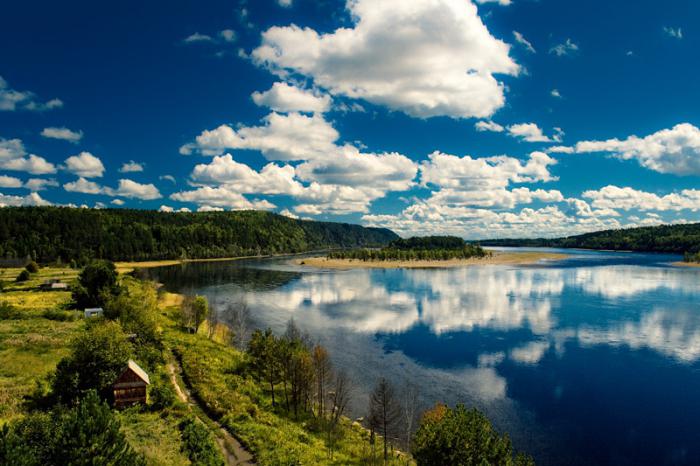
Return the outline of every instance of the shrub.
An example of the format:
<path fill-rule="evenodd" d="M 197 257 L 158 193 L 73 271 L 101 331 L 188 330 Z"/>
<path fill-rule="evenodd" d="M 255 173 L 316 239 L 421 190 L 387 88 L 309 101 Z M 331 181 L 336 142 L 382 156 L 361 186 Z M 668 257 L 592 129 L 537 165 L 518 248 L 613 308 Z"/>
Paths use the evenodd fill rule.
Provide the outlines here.
<path fill-rule="evenodd" d="M 150 393 L 149 398 L 151 402 L 151 408 L 156 411 L 159 411 L 170 407 L 176 402 L 176 396 L 174 390 L 166 380 L 162 380 L 157 383 L 150 386 L 149 394 Z"/>
<path fill-rule="evenodd" d="M 74 321 L 78 318 L 75 312 L 68 311 L 64 311 L 59 309 L 48 309 L 43 312 L 42 315 L 45 319 L 56 321 L 62 321 L 67 322 Z"/>
<path fill-rule="evenodd" d="M 22 270 L 16 279 L 16 282 L 24 282 L 28 281 L 31 277 L 30 278 L 30 273 L 25 269 L 26 270 Z"/>
<path fill-rule="evenodd" d="M 205 466 L 219 466 L 225 464 L 212 436 L 209 431 L 200 421 L 193 417 L 189 417 L 180 424 L 180 428 L 182 433 L 182 451 L 186 453 L 193 464 Z"/>
<path fill-rule="evenodd" d="M 20 319 L 21 315 L 19 311 L 13 306 L 7 302 L 2 302 L 0 305 L 0 320 L 11 320 Z"/>
<path fill-rule="evenodd" d="M 34 274 L 39 272 L 39 268 L 38 264 L 34 261 L 30 261 L 25 267 L 26 271 L 32 274 Z"/>
<path fill-rule="evenodd" d="M 521 454 L 514 457 L 511 442 L 507 435 L 501 436 L 492 426 L 488 419 L 481 413 L 475 409 L 468 410 L 461 404 L 452 410 L 444 405 L 438 405 L 424 414 L 419 428 L 413 437 L 412 452 L 419 466 L 430 465 L 474 466 L 485 464 L 494 464 L 506 466 L 534 466 L 534 462 L 531 458 Z"/>
<path fill-rule="evenodd" d="M 112 262 L 106 261 L 94 261 L 83 269 L 78 278 L 79 284 L 73 288 L 73 298 L 77 306 L 81 309 L 91 307 L 104 307 L 106 301 L 112 297 L 118 295 L 120 291 L 117 283 L 118 275 L 116 268 Z"/>

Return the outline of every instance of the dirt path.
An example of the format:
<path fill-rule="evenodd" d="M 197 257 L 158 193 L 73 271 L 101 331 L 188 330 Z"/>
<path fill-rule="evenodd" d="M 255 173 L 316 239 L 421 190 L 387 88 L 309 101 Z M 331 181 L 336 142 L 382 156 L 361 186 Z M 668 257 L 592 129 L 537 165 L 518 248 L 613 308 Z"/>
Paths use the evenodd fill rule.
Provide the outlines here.
<path fill-rule="evenodd" d="M 230 434 L 219 422 L 207 416 L 202 408 L 190 394 L 186 386 L 182 387 L 178 380 L 177 374 L 181 372 L 181 367 L 170 361 L 167 366 L 170 378 L 179 399 L 186 404 L 194 411 L 196 416 L 207 426 L 215 426 L 215 438 L 228 466 L 246 466 L 255 465 L 254 459 L 251 453 L 246 450 L 237 439 Z"/>

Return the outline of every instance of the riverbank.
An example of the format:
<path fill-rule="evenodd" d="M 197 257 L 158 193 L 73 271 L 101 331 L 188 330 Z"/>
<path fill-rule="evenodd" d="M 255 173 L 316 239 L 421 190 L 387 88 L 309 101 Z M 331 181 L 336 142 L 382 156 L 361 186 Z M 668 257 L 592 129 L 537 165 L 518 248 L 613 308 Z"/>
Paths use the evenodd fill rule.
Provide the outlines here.
<path fill-rule="evenodd" d="M 672 266 L 681 267 L 686 267 L 695 268 L 700 267 L 700 263 L 696 262 L 691 262 L 677 261 L 679 262 L 675 262 L 671 263 Z"/>
<path fill-rule="evenodd" d="M 312 267 L 337 269 L 360 268 L 380 268 L 384 269 L 401 268 L 447 268 L 486 265 L 523 265 L 536 263 L 542 261 L 553 261 L 565 259 L 570 256 L 563 254 L 532 251 L 522 252 L 491 251 L 491 255 L 481 258 L 438 260 L 394 261 L 365 261 L 354 259 L 329 259 L 325 257 L 314 257 L 294 260 L 294 264 Z"/>
<path fill-rule="evenodd" d="M 195 259 L 181 259 L 135 262 L 115 262 L 115 265 L 119 273 L 129 273 L 137 268 L 151 268 L 167 266 L 179 265 L 187 263 L 210 262 L 214 262 L 231 261 L 249 259 L 257 259 L 269 257 L 276 257 L 271 255 L 267 255 L 263 256 L 247 256 L 231 257 L 217 258 Z"/>

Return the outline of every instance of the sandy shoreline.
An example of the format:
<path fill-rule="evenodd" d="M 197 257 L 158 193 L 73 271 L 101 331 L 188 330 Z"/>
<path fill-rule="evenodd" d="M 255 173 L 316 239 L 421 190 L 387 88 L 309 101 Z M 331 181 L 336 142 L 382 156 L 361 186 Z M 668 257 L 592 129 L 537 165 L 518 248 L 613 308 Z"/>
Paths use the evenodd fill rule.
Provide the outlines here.
<path fill-rule="evenodd" d="M 700 263 L 695 262 L 691 262 L 677 261 L 679 262 L 675 262 L 671 263 L 672 266 L 681 267 L 688 267 L 692 268 L 696 267 L 700 267 Z"/>
<path fill-rule="evenodd" d="M 567 258 L 566 254 L 536 252 L 509 252 L 493 251 L 492 257 L 466 259 L 466 260 L 457 259 L 442 261 L 425 260 L 409 261 L 366 261 L 347 259 L 329 259 L 322 257 L 299 258 L 293 262 L 298 265 L 321 268 L 343 269 L 356 268 L 380 268 L 384 269 L 397 268 L 445 268 L 482 265 L 519 265 L 532 264 L 544 260 L 561 260 Z"/>
<path fill-rule="evenodd" d="M 271 257 L 275 256 L 247 256 L 218 258 L 196 259 L 185 259 L 163 260 L 136 262 L 115 262 L 115 265 L 119 273 L 128 273 L 132 271 L 136 268 L 152 268 L 157 267 L 178 265 L 187 263 L 206 262 L 214 262 L 229 261 L 249 259 L 257 259 Z"/>

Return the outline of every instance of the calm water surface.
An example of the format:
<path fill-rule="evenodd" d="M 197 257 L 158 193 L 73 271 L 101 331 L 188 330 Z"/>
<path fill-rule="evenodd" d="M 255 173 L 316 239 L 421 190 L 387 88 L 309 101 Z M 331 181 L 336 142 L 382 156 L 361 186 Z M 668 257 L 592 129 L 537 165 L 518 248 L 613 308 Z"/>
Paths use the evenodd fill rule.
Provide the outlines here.
<path fill-rule="evenodd" d="M 353 408 L 354 416 L 365 415 L 367 394 L 380 374 L 388 377 L 399 386 L 415 382 L 424 408 L 439 400 L 451 404 L 459 402 L 482 409 L 501 430 L 509 432 L 516 446 L 533 454 L 540 465 L 580 464 L 629 465 L 700 464 L 700 269 L 669 267 L 676 256 L 602 252 L 564 251 L 572 256 L 564 261 L 525 266 L 483 266 L 437 270 L 322 270 L 297 267 L 288 260 L 204 263 L 154 269 L 150 273 L 172 290 L 206 295 L 216 309 L 224 310 L 227 303 L 246 299 L 257 325 L 282 332 L 290 317 L 330 350 L 336 365 L 346 368 L 356 385 Z"/>

